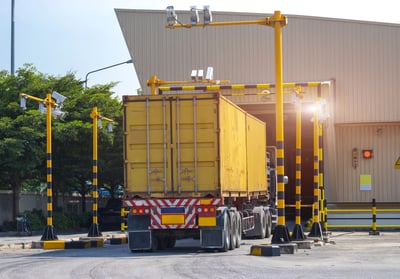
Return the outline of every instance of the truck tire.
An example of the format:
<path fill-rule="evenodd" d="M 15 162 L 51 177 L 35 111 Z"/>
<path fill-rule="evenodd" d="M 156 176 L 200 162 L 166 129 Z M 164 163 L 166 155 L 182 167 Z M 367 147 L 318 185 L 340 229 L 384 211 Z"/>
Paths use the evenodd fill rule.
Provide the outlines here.
<path fill-rule="evenodd" d="M 241 216 L 239 212 L 236 212 L 235 215 L 235 217 L 237 221 L 237 229 L 235 237 L 236 237 L 236 243 L 235 248 L 239 248 L 241 244 L 242 236 L 242 220 Z"/>
<path fill-rule="evenodd" d="M 176 243 L 176 237 L 170 236 L 171 237 L 167 237 L 166 240 L 166 247 L 170 249 L 170 248 L 174 248 Z"/>
<path fill-rule="evenodd" d="M 229 250 L 233 250 L 236 248 L 237 244 L 237 238 L 238 226 L 236 216 L 236 215 L 234 212 L 230 214 L 231 226 L 230 241 L 230 245 Z"/>
<path fill-rule="evenodd" d="M 226 210 L 223 217 L 224 218 L 223 237 L 223 246 L 221 249 L 222 252 L 226 252 L 230 249 L 231 243 L 231 226 L 230 221 L 229 214 Z"/>
<path fill-rule="evenodd" d="M 152 252 L 156 252 L 158 250 L 159 242 L 157 237 L 153 236 L 152 237 L 152 241 L 150 251 Z"/>
<path fill-rule="evenodd" d="M 265 213 L 266 215 L 266 233 L 265 237 L 267 238 L 271 237 L 272 231 L 272 218 L 271 214 L 268 209 Z"/>
<path fill-rule="evenodd" d="M 257 221 L 259 222 L 256 226 L 259 228 L 257 233 L 256 238 L 260 239 L 264 239 L 266 236 L 266 216 L 264 212 L 263 208 L 258 207 L 254 209 L 254 212 L 258 214 L 258 216 Z"/>

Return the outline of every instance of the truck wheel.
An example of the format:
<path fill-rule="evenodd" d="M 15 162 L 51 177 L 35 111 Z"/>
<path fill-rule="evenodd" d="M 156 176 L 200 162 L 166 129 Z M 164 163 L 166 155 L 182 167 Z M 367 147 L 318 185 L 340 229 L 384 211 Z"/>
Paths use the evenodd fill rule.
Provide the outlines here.
<path fill-rule="evenodd" d="M 158 249 L 161 250 L 165 250 L 167 248 L 168 238 L 166 237 L 159 237 L 158 240 Z"/>
<path fill-rule="evenodd" d="M 231 243 L 231 234 L 230 227 L 231 229 L 230 220 L 227 212 L 225 212 L 224 215 L 224 219 L 223 238 L 223 246 L 221 249 L 221 251 L 226 252 L 229 250 Z"/>
<path fill-rule="evenodd" d="M 266 221 L 267 219 L 266 226 L 266 238 L 269 238 L 271 236 L 272 232 L 272 219 L 271 214 L 268 210 L 266 213 Z"/>
<path fill-rule="evenodd" d="M 260 225 L 259 236 L 258 234 L 257 238 L 262 239 L 266 237 L 266 217 L 263 210 L 259 213 L 259 216 Z"/>
<path fill-rule="evenodd" d="M 233 250 L 236 248 L 237 244 L 237 237 L 238 227 L 237 223 L 236 214 L 234 213 L 232 213 L 230 218 L 232 226 L 231 225 L 230 241 L 230 245 L 229 250 Z"/>
<path fill-rule="evenodd" d="M 242 221 L 241 216 L 239 212 L 236 212 L 235 214 L 235 218 L 237 221 L 237 228 L 235 238 L 236 236 L 236 243 L 235 248 L 239 248 L 241 244 L 242 236 Z"/>
<path fill-rule="evenodd" d="M 176 243 L 176 238 L 171 236 L 172 237 L 167 237 L 166 239 L 167 243 L 166 247 L 169 248 L 174 248 L 174 247 Z"/>
<path fill-rule="evenodd" d="M 156 252 L 158 249 L 159 242 L 157 237 L 153 236 L 152 237 L 152 241 L 150 251 L 152 252 Z"/>

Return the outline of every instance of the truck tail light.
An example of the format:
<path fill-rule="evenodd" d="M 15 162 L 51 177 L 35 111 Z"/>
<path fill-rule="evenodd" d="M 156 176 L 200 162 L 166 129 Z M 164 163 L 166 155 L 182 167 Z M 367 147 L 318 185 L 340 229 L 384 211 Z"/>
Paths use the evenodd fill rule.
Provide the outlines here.
<path fill-rule="evenodd" d="M 145 207 L 133 207 L 131 211 L 133 215 L 146 215 L 150 214 L 150 209 Z"/>

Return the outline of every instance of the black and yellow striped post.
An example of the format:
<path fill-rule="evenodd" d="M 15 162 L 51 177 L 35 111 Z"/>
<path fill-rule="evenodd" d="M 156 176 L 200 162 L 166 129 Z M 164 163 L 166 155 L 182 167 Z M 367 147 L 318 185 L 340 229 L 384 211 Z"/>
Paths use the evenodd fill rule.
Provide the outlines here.
<path fill-rule="evenodd" d="M 41 238 L 42 241 L 47 240 L 57 240 L 58 238 L 54 232 L 53 221 L 53 196 L 52 173 L 52 134 L 51 130 L 52 116 L 52 107 L 55 106 L 55 102 L 52 100 L 50 92 L 48 93 L 44 101 L 46 108 L 46 161 L 47 183 L 47 225 L 44 230 L 44 232 Z"/>
<path fill-rule="evenodd" d="M 280 11 L 275 11 L 274 15 L 268 18 L 268 26 L 274 27 L 275 57 L 276 90 L 276 136 L 277 158 L 277 185 L 278 191 L 277 196 L 278 200 L 278 223 L 275 229 L 271 242 L 274 244 L 285 243 L 290 242 L 289 232 L 286 226 L 285 215 L 285 190 L 284 177 L 285 173 L 284 166 L 284 132 L 283 109 L 283 86 L 282 53 L 282 35 L 281 28 L 288 24 L 287 18 L 282 15 Z"/>
<path fill-rule="evenodd" d="M 44 230 L 43 234 L 41 238 L 42 241 L 49 240 L 56 240 L 58 239 L 54 231 L 53 222 L 53 194 L 52 171 L 52 126 L 51 128 L 52 122 L 53 107 L 58 108 L 58 113 L 62 112 L 59 109 L 62 104 L 57 104 L 52 98 L 52 93 L 47 93 L 45 99 L 40 98 L 23 93 L 20 93 L 21 101 L 21 107 L 25 108 L 25 100 L 30 99 L 38 102 L 46 107 L 46 173 L 47 189 L 46 193 L 47 199 L 47 224 Z M 58 93 L 56 92 L 52 92 L 58 95 L 63 97 L 63 102 L 66 98 Z"/>
<path fill-rule="evenodd" d="M 324 166 L 323 145 L 323 126 L 321 122 L 319 125 L 319 180 L 320 198 L 319 202 L 320 216 L 320 220 L 322 227 L 323 231 L 327 231 L 327 220 L 326 205 L 325 193 L 324 176 Z"/>
<path fill-rule="evenodd" d="M 319 110 L 315 107 L 313 119 L 313 144 L 314 142 L 313 151 L 314 156 L 313 165 L 314 172 L 313 175 L 314 190 L 313 192 L 314 196 L 313 203 L 313 223 L 310 231 L 308 237 L 314 237 L 323 238 L 322 230 L 320 222 L 319 209 L 319 151 L 319 127 L 320 129 L 319 120 Z"/>
<path fill-rule="evenodd" d="M 292 235 L 291 239 L 297 241 L 301 241 L 306 238 L 301 223 L 301 165 L 301 149 L 302 144 L 301 140 L 302 132 L 301 128 L 302 116 L 301 118 L 302 110 L 302 105 L 301 101 L 302 97 L 301 89 L 299 87 L 296 91 L 296 134 L 296 171 L 295 176 L 296 180 L 295 199 L 296 200 L 295 205 L 295 225 L 293 229 Z"/>
<path fill-rule="evenodd" d="M 375 197 L 372 201 L 372 229 L 369 233 L 369 235 L 380 235 L 379 231 L 377 231 L 377 212 L 376 201 Z"/>
<path fill-rule="evenodd" d="M 92 207 L 92 212 L 93 216 L 92 219 L 92 223 L 89 229 L 88 236 L 91 237 L 95 237 L 102 236 L 99 226 L 98 217 L 98 200 L 99 196 L 98 189 L 98 123 L 99 125 L 98 119 L 105 120 L 109 122 L 114 122 L 111 119 L 101 116 L 97 109 L 97 107 L 93 107 L 92 112 L 91 110 L 90 116 L 93 120 L 93 154 L 92 167 L 93 179 L 92 184 L 93 188 L 92 195 L 93 200 Z"/>

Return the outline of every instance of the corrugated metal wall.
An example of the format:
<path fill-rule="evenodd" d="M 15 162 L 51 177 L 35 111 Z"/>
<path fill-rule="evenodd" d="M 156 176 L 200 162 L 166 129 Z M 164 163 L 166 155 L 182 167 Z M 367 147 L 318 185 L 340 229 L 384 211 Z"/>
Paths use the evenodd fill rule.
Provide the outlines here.
<path fill-rule="evenodd" d="M 400 120 L 400 96 L 397 92 L 400 69 L 400 25 L 287 15 L 289 22 L 283 29 L 283 60 L 284 82 L 297 82 L 335 80 L 334 85 L 329 92 L 331 115 L 325 127 L 324 141 L 325 153 L 327 196 L 332 201 L 370 201 L 373 196 L 379 201 L 400 201 L 399 182 L 400 170 L 393 170 L 394 160 L 400 156 L 399 132 Z M 144 92 L 149 92 L 145 81 L 155 74 L 162 80 L 188 80 L 192 69 L 205 69 L 209 66 L 213 66 L 215 79 L 227 79 L 234 83 L 275 83 L 274 62 L 274 33 L 271 27 L 254 25 L 198 28 L 169 30 L 165 28 L 166 22 L 166 11 L 116 10 L 117 16 Z M 373 174 L 373 191 L 359 191 L 359 176 L 362 166 L 354 170 L 351 166 L 351 149 L 366 144 L 368 139 L 377 156 L 370 161 Z M 272 14 L 245 14 L 222 12 L 213 12 L 214 21 L 250 20 L 270 16 Z M 184 23 L 189 23 L 189 12 L 177 11 L 178 19 Z M 381 138 L 372 133 L 377 125 L 384 127 L 384 132 Z"/>
<path fill-rule="evenodd" d="M 399 98 L 397 92 L 397 81 L 400 70 L 400 25 L 294 16 L 288 15 L 289 23 L 283 28 L 284 82 L 323 80 L 336 79 L 336 100 L 335 123 L 395 121 L 400 121 Z M 235 83 L 259 83 L 274 82 L 274 52 L 273 29 L 265 26 L 251 25 L 182 29 L 170 30 L 165 28 L 166 22 L 166 11 L 117 10 L 117 15 L 143 89 L 146 89 L 146 80 L 155 74 L 162 80 L 188 80 L 192 69 L 213 66 L 216 79 L 228 79 Z M 257 19 L 271 15 L 216 12 L 212 14 L 215 21 L 224 21 Z M 178 19 L 185 23 L 189 23 L 189 12 L 177 12 Z"/>
<path fill-rule="evenodd" d="M 371 201 L 373 197 L 380 202 L 398 202 L 400 195 L 400 170 L 393 168 L 400 153 L 400 125 L 386 125 L 384 123 L 375 125 L 348 125 L 338 126 L 336 130 L 336 145 L 337 155 L 336 170 L 338 179 L 334 188 L 327 184 L 327 190 L 332 198 L 332 201 L 348 202 L 357 201 Z M 364 174 L 371 175 L 372 181 L 372 189 L 365 191 L 360 189 L 360 175 Z M 363 159 L 361 152 L 364 149 L 373 149 L 373 159 Z M 356 147 L 359 155 L 358 166 L 353 166 L 352 159 L 352 151 Z"/>

